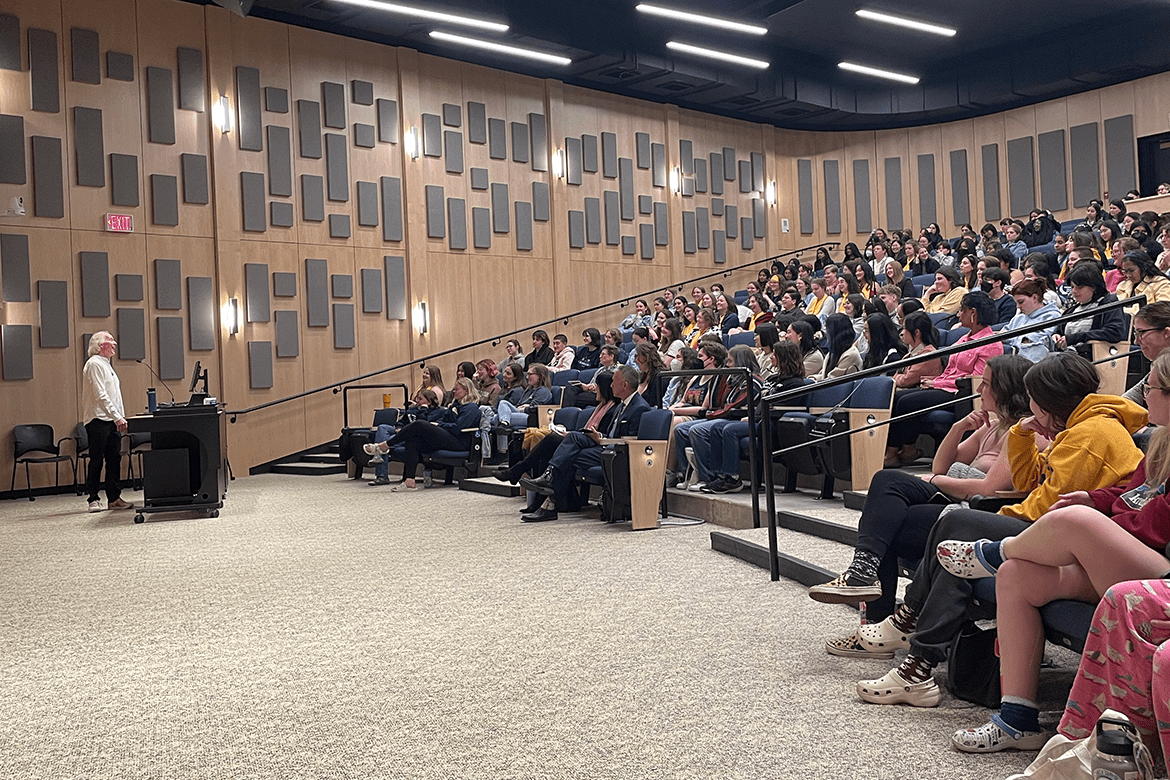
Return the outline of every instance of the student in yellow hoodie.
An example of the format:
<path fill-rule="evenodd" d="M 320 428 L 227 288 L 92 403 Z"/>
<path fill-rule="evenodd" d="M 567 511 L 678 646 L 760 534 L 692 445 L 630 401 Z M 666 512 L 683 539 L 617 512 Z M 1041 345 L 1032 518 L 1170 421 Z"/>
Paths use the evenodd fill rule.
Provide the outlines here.
<path fill-rule="evenodd" d="M 1120 397 L 1097 394 L 1100 379 L 1094 366 L 1072 351 L 1047 356 L 1027 371 L 1025 382 L 1033 414 L 1011 427 L 1006 444 L 1014 488 L 1028 497 L 995 513 L 960 508 L 942 516 L 930 532 L 920 566 L 896 613 L 880 623 L 861 626 L 858 634 L 861 645 L 879 658 L 895 650 L 909 648 L 905 661 L 882 678 L 858 682 L 858 694 L 867 702 L 882 704 L 905 703 L 922 707 L 936 706 L 942 694 L 931 672 L 946 657 L 946 650 L 962 624 L 972 592 L 971 582 L 947 573 L 934 553 L 939 543 L 946 540 L 974 541 L 985 538 L 995 541 L 1016 534 L 1043 515 L 1060 495 L 1080 490 L 1089 491 L 1125 482 L 1144 457 L 1131 436 L 1147 424 L 1147 414 L 1141 406 Z M 1043 452 L 1036 447 L 1037 432 L 1053 441 Z"/>

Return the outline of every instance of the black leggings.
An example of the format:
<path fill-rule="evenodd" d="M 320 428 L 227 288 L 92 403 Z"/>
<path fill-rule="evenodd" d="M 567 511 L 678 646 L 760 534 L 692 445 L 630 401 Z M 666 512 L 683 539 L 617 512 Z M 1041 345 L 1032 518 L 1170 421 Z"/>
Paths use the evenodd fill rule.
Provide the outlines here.
<path fill-rule="evenodd" d="M 893 417 L 924 409 L 954 399 L 956 393 L 930 388 L 910 390 L 896 395 L 892 412 Z M 897 448 L 914 443 L 919 434 L 928 431 L 927 414 L 921 414 L 889 425 L 887 437 L 887 446 Z"/>
<path fill-rule="evenodd" d="M 546 470 L 552 457 L 564 436 L 554 432 L 550 432 L 530 450 L 528 454 L 509 469 L 509 478 L 516 479 L 527 472 L 537 477 Z"/>
<path fill-rule="evenodd" d="M 467 444 L 445 429 L 427 421 L 415 421 L 405 426 L 386 442 L 391 448 L 401 443 L 406 447 L 403 459 L 403 479 L 414 479 L 422 455 L 439 450 L 463 451 L 468 449 Z"/>

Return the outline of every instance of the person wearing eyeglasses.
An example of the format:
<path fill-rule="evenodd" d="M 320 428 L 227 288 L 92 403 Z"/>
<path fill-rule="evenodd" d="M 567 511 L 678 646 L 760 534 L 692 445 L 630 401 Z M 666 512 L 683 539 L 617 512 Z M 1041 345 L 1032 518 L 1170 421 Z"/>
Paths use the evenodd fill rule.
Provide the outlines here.
<path fill-rule="evenodd" d="M 1140 249 L 1127 252 L 1121 257 L 1118 267 L 1123 277 L 1116 289 L 1117 299 L 1124 299 L 1139 295 L 1146 295 L 1147 304 L 1162 301 L 1170 301 L 1170 281 L 1145 251 Z M 1126 312 L 1133 316 L 1137 311 L 1137 304 L 1126 308 Z"/>
<path fill-rule="evenodd" d="M 120 471 L 121 436 L 127 429 L 119 379 L 110 362 L 117 350 L 117 342 L 108 331 L 100 331 L 89 338 L 88 357 L 83 369 L 82 407 L 89 444 L 90 458 L 86 481 L 88 512 L 95 513 L 104 510 L 98 491 L 104 464 L 105 470 L 105 489 L 109 510 L 134 509 L 132 504 L 121 498 Z"/>

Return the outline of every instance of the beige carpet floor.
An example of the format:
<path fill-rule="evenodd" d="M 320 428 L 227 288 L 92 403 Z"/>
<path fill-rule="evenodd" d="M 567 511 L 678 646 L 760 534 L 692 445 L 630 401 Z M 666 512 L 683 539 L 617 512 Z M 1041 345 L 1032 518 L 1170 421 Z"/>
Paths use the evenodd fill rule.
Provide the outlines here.
<path fill-rule="evenodd" d="M 949 698 L 930 710 L 864 705 L 853 691 L 857 679 L 883 675 L 890 663 L 832 658 L 821 649 L 825 637 L 850 630 L 855 612 L 812 603 L 795 583 L 770 583 L 766 572 L 710 550 L 709 525 L 635 533 L 580 514 L 536 526 L 518 523 L 519 500 L 441 489 L 402 495 L 343 479 L 269 476 L 236 480 L 218 520 L 158 514 L 135 526 L 129 512 L 89 515 L 74 496 L 0 503 L 0 778 L 705 778 L 999 778 L 1025 766 L 1030 755 L 960 755 L 947 745 L 953 729 L 985 722 L 989 712 Z M 1071 667 L 1046 672 L 1046 706 L 1059 710 Z"/>

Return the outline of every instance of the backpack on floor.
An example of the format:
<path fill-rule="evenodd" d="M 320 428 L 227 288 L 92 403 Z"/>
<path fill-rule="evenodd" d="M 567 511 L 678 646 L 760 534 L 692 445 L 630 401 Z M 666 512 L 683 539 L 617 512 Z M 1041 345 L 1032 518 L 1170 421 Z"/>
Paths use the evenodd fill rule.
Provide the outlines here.
<path fill-rule="evenodd" d="M 946 687 L 955 697 L 992 709 L 998 709 L 1001 697 L 1000 676 L 1000 661 L 997 651 L 997 628 L 982 629 L 974 621 L 966 620 L 948 648 Z"/>
<path fill-rule="evenodd" d="M 605 479 L 602 487 L 601 506 L 601 519 L 607 523 L 627 522 L 632 520 L 632 509 L 630 501 L 629 466 L 629 447 L 621 446 L 606 448 L 602 453 L 602 466 Z"/>

